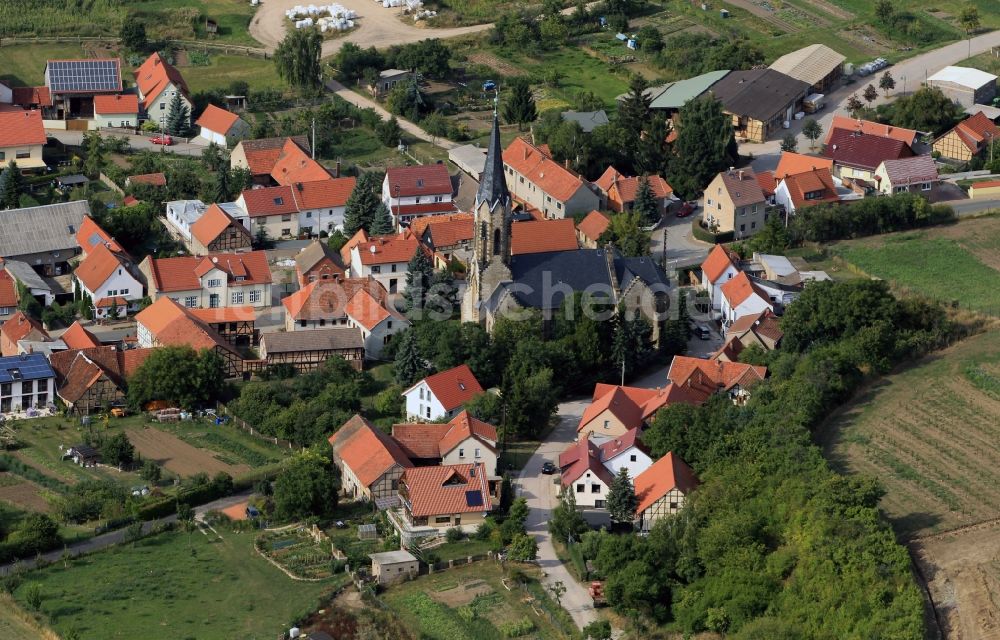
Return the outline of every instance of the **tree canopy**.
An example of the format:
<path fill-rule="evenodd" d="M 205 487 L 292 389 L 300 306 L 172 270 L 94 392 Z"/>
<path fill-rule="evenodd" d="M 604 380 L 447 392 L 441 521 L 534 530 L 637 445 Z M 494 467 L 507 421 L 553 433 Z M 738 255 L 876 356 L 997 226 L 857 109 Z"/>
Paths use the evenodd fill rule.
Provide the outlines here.
<path fill-rule="evenodd" d="M 224 384 L 224 367 L 222 359 L 216 352 L 207 349 L 197 352 L 189 346 L 172 346 L 155 349 L 129 378 L 127 394 L 129 405 L 137 410 L 152 400 L 162 400 L 183 408 L 195 408 L 212 402 L 219 396 Z"/>
<path fill-rule="evenodd" d="M 273 497 L 277 516 L 282 520 L 302 519 L 314 516 L 329 516 L 337 506 L 341 483 L 338 469 L 331 459 L 308 450 L 294 456 L 285 462 L 275 481 Z"/>
<path fill-rule="evenodd" d="M 680 109 L 677 139 L 674 144 L 674 152 L 670 164 L 671 184 L 677 193 L 689 198 L 701 192 L 718 172 L 736 164 L 738 156 L 730 117 L 724 113 L 720 102 L 710 95 L 704 95 L 688 102 Z"/>
<path fill-rule="evenodd" d="M 279 76 L 291 85 L 305 92 L 313 92 L 320 88 L 322 71 L 320 62 L 322 42 L 322 36 L 318 29 L 289 29 L 287 34 L 277 48 L 274 54 L 274 61 Z"/>

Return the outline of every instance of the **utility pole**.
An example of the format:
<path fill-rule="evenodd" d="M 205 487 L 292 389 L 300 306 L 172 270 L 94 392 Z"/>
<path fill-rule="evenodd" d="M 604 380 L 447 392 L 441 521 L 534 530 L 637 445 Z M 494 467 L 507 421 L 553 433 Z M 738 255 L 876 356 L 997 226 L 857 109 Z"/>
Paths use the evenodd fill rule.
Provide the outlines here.
<path fill-rule="evenodd" d="M 316 138 L 315 118 L 313 118 L 311 122 L 312 141 L 311 148 L 311 152 L 312 152 L 311 156 L 315 161 L 316 153 L 316 143 L 315 136 Z"/>

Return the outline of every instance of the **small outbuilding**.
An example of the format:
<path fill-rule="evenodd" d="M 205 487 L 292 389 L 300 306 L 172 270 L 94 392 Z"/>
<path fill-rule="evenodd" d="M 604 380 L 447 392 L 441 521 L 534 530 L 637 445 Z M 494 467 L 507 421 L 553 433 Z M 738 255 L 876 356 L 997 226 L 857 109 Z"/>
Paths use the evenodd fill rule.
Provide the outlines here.
<path fill-rule="evenodd" d="M 372 575 L 380 586 L 392 584 L 416 577 L 419 569 L 419 563 L 416 557 L 407 550 L 393 551 L 369 554 L 372 563 L 371 568 Z"/>
<path fill-rule="evenodd" d="M 94 448 L 88 445 L 82 444 L 68 448 L 62 457 L 70 459 L 75 463 L 81 466 L 88 467 L 96 466 L 101 459 L 101 454 Z"/>
<path fill-rule="evenodd" d="M 948 66 L 927 79 L 927 86 L 938 88 L 950 99 L 960 104 L 964 107 L 970 107 L 975 104 L 990 105 L 997 94 L 997 76 L 981 70 L 967 67 Z"/>
<path fill-rule="evenodd" d="M 794 79 L 806 82 L 811 86 L 811 91 L 815 93 L 826 93 L 840 86 L 843 75 L 843 65 L 846 57 L 823 44 L 814 44 L 779 57 L 769 68 L 784 74 Z"/>
<path fill-rule="evenodd" d="M 486 155 L 486 149 L 471 144 L 456 146 L 448 152 L 449 160 L 460 169 L 477 181 L 481 180 L 481 175 L 485 167 Z"/>

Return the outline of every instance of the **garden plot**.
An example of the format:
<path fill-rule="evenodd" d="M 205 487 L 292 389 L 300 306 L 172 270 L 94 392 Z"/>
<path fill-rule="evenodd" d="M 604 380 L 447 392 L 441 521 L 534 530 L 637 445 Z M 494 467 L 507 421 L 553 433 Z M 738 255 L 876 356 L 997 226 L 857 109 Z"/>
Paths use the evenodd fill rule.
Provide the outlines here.
<path fill-rule="evenodd" d="M 229 464 L 220 460 L 214 452 L 197 448 L 166 432 L 147 427 L 130 429 L 127 431 L 129 439 L 143 458 L 153 460 L 166 469 L 183 477 L 191 476 L 200 473 L 206 473 L 211 476 L 223 471 L 234 478 L 251 470 L 250 466 L 245 464 Z"/>
<path fill-rule="evenodd" d="M 261 535 L 255 543 L 257 549 L 296 577 L 307 580 L 320 580 L 332 577 L 335 569 L 341 569 L 334 561 L 331 542 L 324 536 L 318 539 L 303 529 L 298 528 L 277 532 L 269 532 Z"/>
<path fill-rule="evenodd" d="M 0 472 L 0 501 L 7 502 L 17 507 L 28 511 L 46 513 L 51 510 L 51 505 L 43 496 L 44 489 L 36 484 L 18 477 L 7 472 Z"/>

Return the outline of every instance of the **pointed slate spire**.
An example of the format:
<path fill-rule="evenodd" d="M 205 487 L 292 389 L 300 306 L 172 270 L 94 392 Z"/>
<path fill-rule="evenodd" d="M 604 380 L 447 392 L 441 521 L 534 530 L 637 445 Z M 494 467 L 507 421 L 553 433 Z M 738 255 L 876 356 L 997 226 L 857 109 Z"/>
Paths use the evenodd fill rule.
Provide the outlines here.
<path fill-rule="evenodd" d="M 475 208 L 478 209 L 483 202 L 487 203 L 489 209 L 493 210 L 498 204 L 508 209 L 510 208 L 511 197 L 507 187 L 503 163 L 498 118 L 495 109 L 491 136 L 484 168 L 476 198 Z"/>

